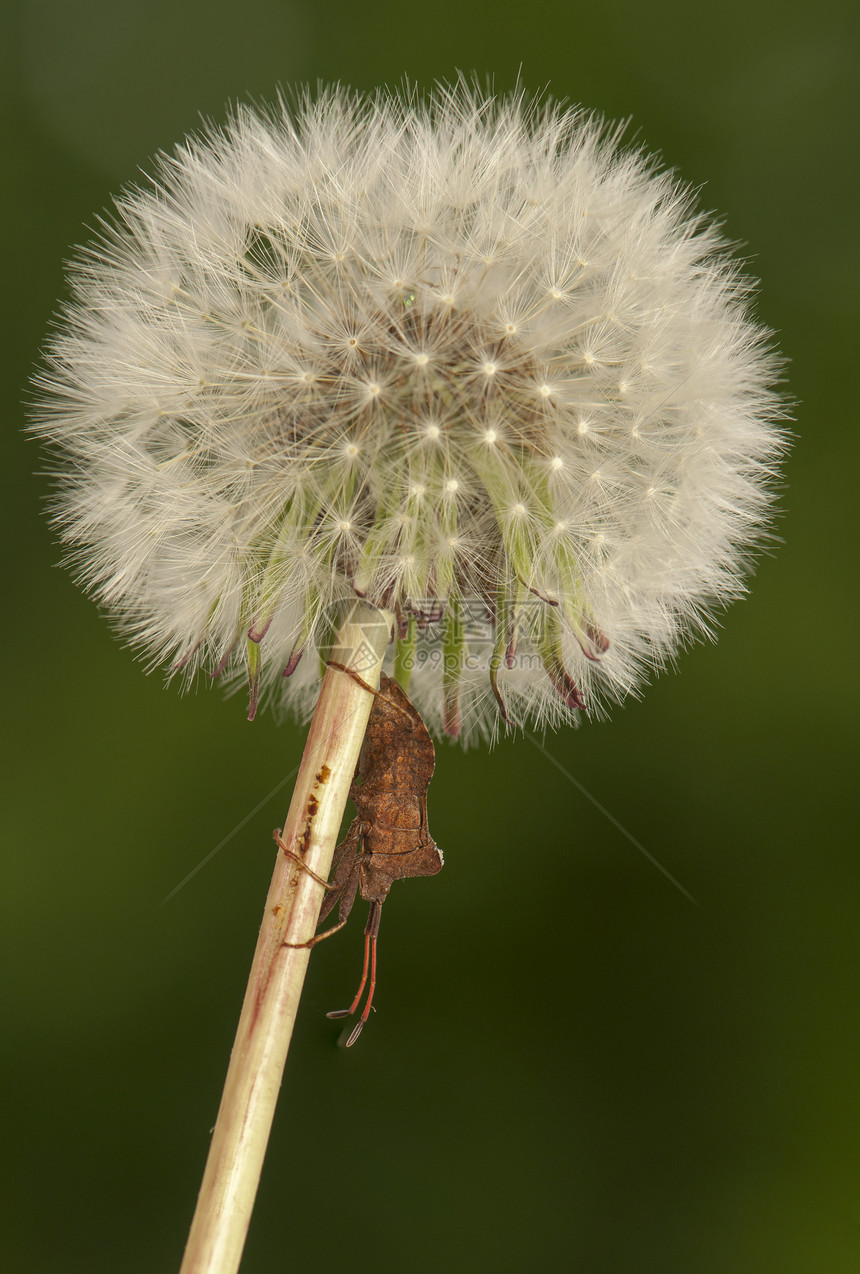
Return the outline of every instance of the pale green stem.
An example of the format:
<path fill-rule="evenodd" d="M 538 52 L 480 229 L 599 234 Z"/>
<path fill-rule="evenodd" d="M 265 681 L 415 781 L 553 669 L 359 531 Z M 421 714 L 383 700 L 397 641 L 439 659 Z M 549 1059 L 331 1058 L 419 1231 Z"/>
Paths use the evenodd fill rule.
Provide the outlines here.
<path fill-rule="evenodd" d="M 200 1193 L 180 1274 L 234 1274 L 238 1269 L 258 1185 L 281 1079 L 310 953 L 309 947 L 286 945 L 306 943 L 315 933 L 324 892 L 322 884 L 279 849 Z M 361 681 L 334 667 L 327 667 L 281 841 L 320 878 L 327 879 L 350 787 L 374 698 L 360 682 L 376 688 L 393 617 L 358 602 L 341 628 L 330 661 L 354 669 Z"/>

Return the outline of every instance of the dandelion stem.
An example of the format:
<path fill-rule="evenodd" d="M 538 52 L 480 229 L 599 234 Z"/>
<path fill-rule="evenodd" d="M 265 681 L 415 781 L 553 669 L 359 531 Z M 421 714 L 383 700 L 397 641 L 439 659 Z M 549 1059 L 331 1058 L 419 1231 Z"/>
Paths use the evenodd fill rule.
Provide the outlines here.
<path fill-rule="evenodd" d="M 310 954 L 308 947 L 286 945 L 306 943 L 314 934 L 325 889 L 314 877 L 327 878 L 349 790 L 374 699 L 360 681 L 333 667 L 327 668 L 281 839 L 286 847 L 302 858 L 311 871 L 303 871 L 289 855 L 279 850 L 210 1149 L 180 1274 L 235 1274 L 239 1265 L 261 1172 L 280 1084 Z M 339 631 L 331 662 L 356 670 L 362 681 L 376 686 L 390 631 L 391 616 L 362 602 L 356 603 Z"/>

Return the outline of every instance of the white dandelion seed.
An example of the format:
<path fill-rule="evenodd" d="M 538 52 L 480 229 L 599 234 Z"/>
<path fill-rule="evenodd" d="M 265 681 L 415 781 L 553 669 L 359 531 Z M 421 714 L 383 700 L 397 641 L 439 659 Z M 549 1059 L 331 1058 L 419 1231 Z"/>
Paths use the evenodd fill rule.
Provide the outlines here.
<path fill-rule="evenodd" d="M 501 721 L 553 725 L 633 691 L 689 637 L 709 631 L 709 615 L 742 591 L 750 551 L 767 525 L 773 469 L 785 443 L 767 334 L 748 315 L 749 290 L 712 227 L 692 213 L 689 194 L 643 155 L 620 151 L 606 126 L 575 109 L 490 98 L 460 85 L 421 102 L 382 94 L 369 100 L 337 89 L 266 114 L 241 108 L 225 128 L 187 142 L 159 164 L 152 184 L 119 197 L 115 222 L 74 266 L 72 299 L 50 348 L 36 429 L 61 457 L 56 516 L 80 579 L 152 661 L 171 668 L 250 673 L 265 694 L 306 716 L 313 704 L 319 661 L 299 656 L 323 637 L 333 610 L 359 594 L 397 614 L 395 663 L 431 730 L 491 735 Z M 445 646 L 452 663 L 425 657 Z"/>

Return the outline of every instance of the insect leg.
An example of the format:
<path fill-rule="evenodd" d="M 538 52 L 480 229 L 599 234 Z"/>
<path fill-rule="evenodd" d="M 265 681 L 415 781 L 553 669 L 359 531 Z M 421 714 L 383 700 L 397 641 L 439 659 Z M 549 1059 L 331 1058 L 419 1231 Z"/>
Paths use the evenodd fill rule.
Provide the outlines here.
<path fill-rule="evenodd" d="M 319 942 L 337 933 L 346 925 L 358 889 L 358 865 L 345 858 L 335 875 L 335 883 L 327 887 L 331 890 L 324 902 L 320 919 L 325 917 L 339 898 L 338 922 L 332 927 L 302 943 L 284 943 L 285 946 L 294 947 L 312 948 Z"/>
<path fill-rule="evenodd" d="M 275 828 L 273 836 L 276 843 L 286 856 L 300 865 L 306 873 L 328 890 L 336 888 L 309 867 L 308 867 L 301 855 L 290 849 L 282 837 L 282 829 Z"/>
<path fill-rule="evenodd" d="M 379 693 L 354 671 L 341 663 L 332 660 L 328 660 L 326 666 L 342 672 L 349 676 L 364 689 L 375 696 Z"/>
<path fill-rule="evenodd" d="M 355 854 L 361 837 L 360 825 L 357 819 L 352 825 L 343 841 L 335 850 L 333 861 L 333 878 L 327 895 L 323 900 L 319 920 L 323 921 L 339 902 L 339 920 L 345 921 L 349 913 L 357 886 L 358 876 Z"/>
<path fill-rule="evenodd" d="M 341 930 L 348 921 L 342 920 L 332 927 L 324 931 L 301 943 L 295 943 L 285 942 L 281 945 L 293 949 L 307 948 L 311 949 L 320 942 L 328 938 Z"/>
<path fill-rule="evenodd" d="M 358 888 L 358 866 L 353 854 L 361 836 L 360 824 L 356 820 L 341 845 L 336 848 L 334 859 L 334 877 L 331 883 L 324 881 L 308 868 L 300 857 L 298 860 L 308 873 L 328 890 L 320 912 L 319 921 L 323 920 L 339 901 L 339 919 L 337 924 L 302 943 L 286 943 L 282 945 L 292 948 L 313 948 L 316 944 L 340 931 L 346 924 Z M 278 842 L 290 857 L 297 857 L 285 848 L 276 833 Z"/>

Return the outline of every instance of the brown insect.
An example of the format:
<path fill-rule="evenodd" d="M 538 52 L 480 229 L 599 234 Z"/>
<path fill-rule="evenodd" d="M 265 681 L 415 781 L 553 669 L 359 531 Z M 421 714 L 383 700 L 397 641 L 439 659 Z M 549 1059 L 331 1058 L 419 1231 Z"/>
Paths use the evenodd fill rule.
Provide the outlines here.
<path fill-rule="evenodd" d="M 376 695 L 349 795 L 358 813 L 342 843 L 334 851 L 332 881 L 324 883 L 328 892 L 321 909 L 320 922 L 338 905 L 338 924 L 303 945 L 312 946 L 345 926 L 357 893 L 371 905 L 365 930 L 364 964 L 360 984 L 350 1008 L 329 1013 L 330 1018 L 350 1017 L 357 1009 L 369 979 L 368 996 L 360 1019 L 346 1041 L 347 1048 L 355 1042 L 370 1014 L 376 983 L 377 940 L 382 906 L 395 880 L 437 874 L 443 866 L 443 856 L 429 834 L 427 819 L 427 791 L 436 764 L 433 744 L 424 722 L 398 683 L 382 674 L 378 692 L 342 664 L 329 664 L 354 678 Z M 287 850 L 277 832 L 276 838 L 283 849 L 301 862 L 300 857 Z"/>

